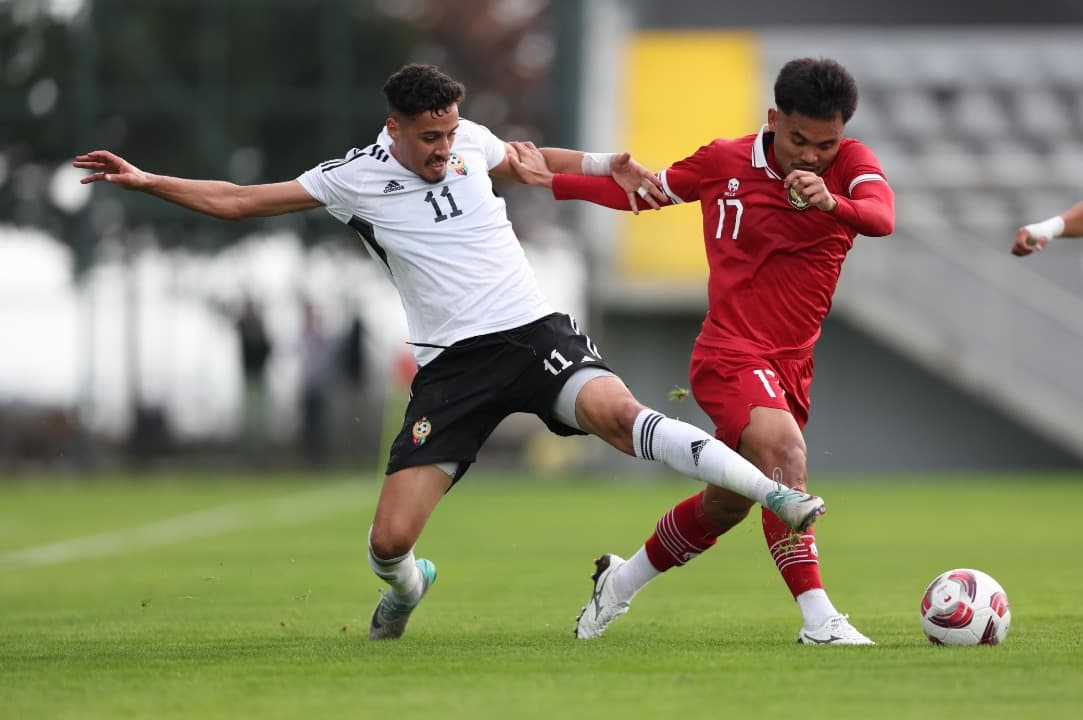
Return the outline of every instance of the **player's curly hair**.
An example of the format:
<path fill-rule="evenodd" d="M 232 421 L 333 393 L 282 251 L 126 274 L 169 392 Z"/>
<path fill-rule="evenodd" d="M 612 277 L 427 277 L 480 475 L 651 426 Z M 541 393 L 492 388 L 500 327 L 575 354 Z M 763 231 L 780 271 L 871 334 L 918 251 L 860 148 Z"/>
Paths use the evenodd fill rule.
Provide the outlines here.
<path fill-rule="evenodd" d="M 858 95 L 857 84 L 848 70 L 835 60 L 827 58 L 798 58 L 790 61 L 783 66 L 778 75 L 774 87 L 776 107 L 781 111 L 788 114 L 794 111 L 818 120 L 831 120 L 840 115 L 844 123 L 849 121 L 857 107 Z"/>
<path fill-rule="evenodd" d="M 452 105 L 461 102 L 465 95 L 465 89 L 463 85 L 432 65 L 410 64 L 403 67 L 388 78 L 383 87 L 383 92 L 387 98 L 389 114 L 405 117 L 413 117 L 425 111 L 440 115 Z"/>

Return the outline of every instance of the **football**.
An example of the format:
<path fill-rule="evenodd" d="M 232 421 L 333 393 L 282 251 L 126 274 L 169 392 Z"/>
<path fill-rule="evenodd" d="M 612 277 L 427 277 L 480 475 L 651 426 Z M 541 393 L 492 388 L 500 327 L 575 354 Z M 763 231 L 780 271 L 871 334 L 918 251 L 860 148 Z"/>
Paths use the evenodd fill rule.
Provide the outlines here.
<path fill-rule="evenodd" d="M 920 610 L 921 627 L 931 643 L 939 645 L 997 645 L 1005 639 L 1011 622 L 1011 613 L 1008 598 L 1002 586 L 988 574 L 975 569 L 954 569 L 941 574 L 928 585 L 921 599 Z"/>

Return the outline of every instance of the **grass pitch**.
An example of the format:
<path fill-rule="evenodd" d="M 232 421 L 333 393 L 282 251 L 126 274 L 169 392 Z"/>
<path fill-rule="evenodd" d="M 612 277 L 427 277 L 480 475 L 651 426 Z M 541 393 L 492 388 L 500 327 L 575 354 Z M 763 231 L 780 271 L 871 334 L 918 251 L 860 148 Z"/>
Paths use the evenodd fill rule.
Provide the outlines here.
<path fill-rule="evenodd" d="M 439 578 L 400 642 L 369 643 L 366 626 L 380 586 L 364 562 L 364 541 L 378 490 L 377 480 L 336 477 L 44 479 L 0 483 L 0 718 L 665 718 L 678 717 L 927 718 L 932 716 L 1076 718 L 1083 707 L 1083 576 L 1080 572 L 1083 476 L 814 478 L 830 510 L 817 526 L 825 579 L 833 600 L 878 646 L 865 649 L 796 646 L 799 616 L 764 547 L 756 513 L 706 556 L 653 582 L 600 641 L 574 641 L 571 622 L 591 591 L 592 559 L 606 550 L 628 556 L 640 546 L 662 511 L 697 488 L 685 480 L 559 479 L 473 473 L 442 502 L 417 550 L 438 565 Z M 942 570 L 970 566 L 987 571 L 1005 585 L 1014 619 L 1006 644 L 995 648 L 937 648 L 925 642 L 916 609 L 924 586 Z"/>

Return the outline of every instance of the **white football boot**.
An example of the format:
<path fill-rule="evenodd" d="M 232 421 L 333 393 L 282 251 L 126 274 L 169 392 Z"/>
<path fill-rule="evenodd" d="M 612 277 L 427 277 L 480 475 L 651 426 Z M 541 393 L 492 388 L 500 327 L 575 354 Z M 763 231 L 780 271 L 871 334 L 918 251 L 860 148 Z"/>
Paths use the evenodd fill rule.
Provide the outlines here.
<path fill-rule="evenodd" d="M 628 612 L 631 603 L 618 600 L 612 587 L 612 577 L 614 572 L 627 561 L 615 554 L 606 554 L 595 560 L 596 572 L 591 576 L 594 583 L 592 596 L 577 618 L 577 622 L 574 633 L 577 639 L 593 639 L 601 636 L 609 624 L 618 617 Z"/>
<path fill-rule="evenodd" d="M 821 625 L 812 629 L 804 628 L 800 631 L 797 640 L 798 644 L 827 645 L 876 645 L 873 641 L 853 627 L 849 621 L 847 615 L 838 614 L 829 618 Z"/>

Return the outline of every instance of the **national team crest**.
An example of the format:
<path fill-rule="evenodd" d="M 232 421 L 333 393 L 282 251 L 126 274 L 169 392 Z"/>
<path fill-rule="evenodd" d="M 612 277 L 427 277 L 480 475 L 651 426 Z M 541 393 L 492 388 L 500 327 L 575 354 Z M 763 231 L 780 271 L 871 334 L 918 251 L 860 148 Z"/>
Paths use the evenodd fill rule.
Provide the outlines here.
<path fill-rule="evenodd" d="M 423 417 L 415 422 L 412 428 L 413 439 L 413 443 L 418 446 L 423 445 L 432 431 L 432 426 L 427 417 Z"/>
<path fill-rule="evenodd" d="M 459 175 L 464 176 L 468 174 L 468 169 L 463 159 L 455 153 L 452 153 L 449 157 L 448 162 L 448 166 L 452 169 Z"/>
<path fill-rule="evenodd" d="M 790 187 L 788 193 L 788 199 L 792 207 L 798 210 L 803 210 L 809 207 L 810 204 L 808 200 L 801 196 L 794 187 Z"/>

